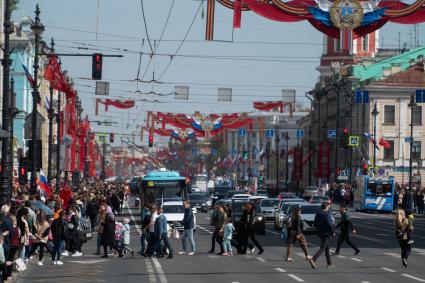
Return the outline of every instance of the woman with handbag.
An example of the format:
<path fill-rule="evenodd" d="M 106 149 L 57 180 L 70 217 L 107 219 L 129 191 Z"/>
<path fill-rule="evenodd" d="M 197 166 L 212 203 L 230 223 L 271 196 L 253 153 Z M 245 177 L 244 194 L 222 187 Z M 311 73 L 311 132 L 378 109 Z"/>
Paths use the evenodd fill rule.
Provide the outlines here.
<path fill-rule="evenodd" d="M 287 234 L 288 240 L 287 251 L 285 261 L 289 262 L 293 262 L 293 259 L 291 257 L 293 246 L 296 242 L 298 242 L 306 258 L 306 260 L 310 260 L 312 258 L 308 255 L 307 244 L 304 234 L 303 236 L 303 222 L 301 218 L 301 211 L 300 207 L 296 207 L 293 212 L 291 220 L 289 226 L 289 233 Z"/>
<path fill-rule="evenodd" d="M 402 265 L 407 268 L 407 260 L 410 254 L 411 250 L 411 244 L 409 244 L 409 240 L 408 233 L 410 233 L 412 229 L 412 225 L 409 225 L 409 221 L 404 210 L 399 208 L 396 212 L 396 228 L 395 232 L 401 249 L 401 253 Z"/>
<path fill-rule="evenodd" d="M 37 216 L 36 221 L 33 225 L 34 229 L 33 233 L 35 238 L 34 239 L 32 246 L 31 253 L 30 251 L 30 256 L 34 254 L 37 249 L 37 247 L 40 247 L 38 265 L 42 266 L 43 264 L 42 262 L 44 253 L 44 249 L 48 240 L 48 237 L 50 226 L 47 220 L 46 221 L 46 216 L 44 212 L 40 211 Z"/>

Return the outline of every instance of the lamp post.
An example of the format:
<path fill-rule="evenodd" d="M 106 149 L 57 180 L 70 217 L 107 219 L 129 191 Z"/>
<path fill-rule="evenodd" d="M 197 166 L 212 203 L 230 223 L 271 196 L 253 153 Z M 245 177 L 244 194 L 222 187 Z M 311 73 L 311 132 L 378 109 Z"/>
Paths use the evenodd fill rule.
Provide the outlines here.
<path fill-rule="evenodd" d="M 61 133 L 60 127 L 61 123 L 61 94 L 62 93 L 58 92 L 58 104 L 57 108 L 58 108 L 56 117 L 57 129 L 57 137 L 56 160 L 56 193 L 58 194 L 60 190 L 60 183 L 61 167 L 60 163 L 61 139 L 60 135 Z"/>
<path fill-rule="evenodd" d="M 5 0 L 4 13 L 4 32 L 3 55 L 2 63 L 3 67 L 3 71 L 2 114 L 2 129 L 6 135 L 9 131 L 9 123 L 10 119 L 9 108 L 10 86 L 9 84 L 11 59 L 10 58 L 10 43 L 9 38 L 12 31 L 12 23 L 10 20 L 11 15 L 10 8 L 10 0 Z M 1 151 L 2 155 L 1 162 L 0 185 L 0 204 L 4 204 L 9 199 L 10 195 L 9 177 L 8 173 L 11 168 L 9 168 L 9 145 L 8 138 L 4 137 L 2 141 L 2 146 Z"/>
<path fill-rule="evenodd" d="M 417 104 L 415 101 L 413 93 L 410 98 L 410 101 L 408 105 L 411 111 L 410 116 L 411 116 L 410 127 L 410 141 L 409 170 L 409 200 L 411 205 L 413 204 L 413 200 L 411 199 L 412 195 L 412 185 L 413 180 L 412 173 L 413 150 L 413 111 L 416 106 L 417 108 Z"/>
<path fill-rule="evenodd" d="M 275 135 L 276 153 L 276 191 L 277 193 L 281 192 L 279 190 L 279 145 L 280 141 L 278 129 L 278 123 L 277 123 L 276 122 Z M 278 119 L 277 121 L 278 122 Z"/>
<path fill-rule="evenodd" d="M 14 119 L 19 112 L 16 108 L 16 94 L 14 91 L 14 80 L 15 79 L 11 78 L 10 83 L 10 134 L 10 144 L 9 153 L 10 155 L 9 160 L 10 168 L 9 176 L 9 180 L 10 188 L 14 186 L 13 180 L 14 180 L 13 160 L 14 162 Z"/>
<path fill-rule="evenodd" d="M 373 111 L 371 113 L 374 119 L 373 132 L 373 136 L 375 141 L 373 147 L 374 145 L 373 156 L 373 167 L 376 167 L 376 139 L 377 121 L 377 116 L 379 113 L 377 108 L 377 104 L 375 101 Z"/>
<path fill-rule="evenodd" d="M 285 165 L 285 178 L 286 188 L 288 188 L 289 178 L 289 143 L 289 133 L 287 132 L 284 133 L 284 138 L 286 142 L 285 153 L 286 160 Z"/>
<path fill-rule="evenodd" d="M 48 175 L 47 177 L 49 185 L 51 186 L 52 178 L 52 169 L 53 149 L 53 121 L 55 114 L 54 115 L 53 100 L 53 91 L 54 91 L 52 86 L 51 84 L 49 88 L 50 96 L 50 103 L 48 111 L 49 126 L 48 147 Z M 51 54 L 55 53 L 54 52 L 54 46 L 55 44 L 53 38 L 51 40 Z"/>
<path fill-rule="evenodd" d="M 31 29 L 35 36 L 35 42 L 34 69 L 33 87 L 32 96 L 33 101 L 32 106 L 33 106 L 32 119 L 32 137 L 31 160 L 31 193 L 34 194 L 36 193 L 36 171 L 37 133 L 37 105 L 40 100 L 40 96 L 38 88 L 38 80 L 39 58 L 39 49 L 40 39 L 42 34 L 44 30 L 44 26 L 41 24 L 39 16 L 40 12 L 39 6 L 37 3 L 35 14 L 35 21 L 31 24 Z"/>

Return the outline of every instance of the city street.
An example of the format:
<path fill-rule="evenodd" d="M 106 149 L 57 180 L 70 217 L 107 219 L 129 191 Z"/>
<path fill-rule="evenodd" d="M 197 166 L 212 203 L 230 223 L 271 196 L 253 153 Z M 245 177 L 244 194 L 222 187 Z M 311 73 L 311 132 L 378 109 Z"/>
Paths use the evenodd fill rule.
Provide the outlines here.
<path fill-rule="evenodd" d="M 318 261 L 318 269 L 313 271 L 305 260 L 299 247 L 295 247 L 294 263 L 283 262 L 284 244 L 279 238 L 278 232 L 274 231 L 272 223 L 267 225 L 266 235 L 257 237 L 265 248 L 265 253 L 258 257 L 256 252 L 252 255 L 236 255 L 232 257 L 225 257 L 207 254 L 211 244 L 211 228 L 209 224 L 209 214 L 197 213 L 198 224 L 195 238 L 198 252 L 195 256 L 185 256 L 177 255 L 172 259 L 146 259 L 138 254 L 124 258 L 112 257 L 105 259 L 92 255 L 95 250 L 95 240 L 91 240 L 87 245 L 83 246 L 84 257 L 65 257 L 63 266 L 50 265 L 50 260 L 44 259 L 45 265 L 41 267 L 31 263 L 28 270 L 19 274 L 19 282 L 88 282 L 224 282 L 302 282 L 399 282 L 425 282 L 425 272 L 423 263 L 425 259 L 425 218 L 415 218 L 414 245 L 407 269 L 401 267 L 400 250 L 393 231 L 393 215 L 354 213 L 350 215 L 359 234 L 353 237 L 353 242 L 362 250 L 358 256 L 353 256 L 353 250 L 343 245 L 339 256 L 332 257 L 336 269 L 327 269 L 324 254 Z M 140 248 L 138 226 L 132 225 L 132 246 L 137 252 Z M 310 234 L 307 238 L 310 244 L 309 253 L 312 254 L 317 250 L 318 238 Z M 133 208 L 125 212 L 124 216 L 137 219 L 137 210 Z M 179 240 L 173 239 L 172 244 L 177 254 L 182 245 Z M 332 249 L 336 244 L 336 237 L 331 244 Z"/>

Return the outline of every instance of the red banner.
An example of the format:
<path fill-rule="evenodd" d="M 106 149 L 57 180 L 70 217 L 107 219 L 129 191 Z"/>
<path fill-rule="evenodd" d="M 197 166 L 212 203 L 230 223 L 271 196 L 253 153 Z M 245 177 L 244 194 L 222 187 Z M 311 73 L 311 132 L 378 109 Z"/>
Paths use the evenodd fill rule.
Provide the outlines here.
<path fill-rule="evenodd" d="M 319 143 L 318 167 L 317 176 L 318 178 L 329 179 L 330 175 L 330 146 L 328 141 L 323 141 Z"/>
<path fill-rule="evenodd" d="M 286 104 L 282 101 L 273 102 L 271 101 L 269 102 L 253 102 L 253 107 L 258 110 L 265 111 L 269 111 L 278 108 L 281 113 L 283 112 L 283 109 Z"/>
<path fill-rule="evenodd" d="M 54 89 L 60 91 L 67 92 L 70 88 L 67 82 L 66 81 L 59 64 L 56 55 L 52 55 L 49 60 L 49 62 L 48 66 L 47 66 L 44 74 L 44 78 L 50 82 L 50 86 Z"/>
<path fill-rule="evenodd" d="M 303 157 L 303 150 L 300 148 L 294 148 L 293 151 L 293 166 L 293 179 L 297 181 L 298 181 L 302 180 L 303 176 L 303 161 L 302 163 Z"/>
<path fill-rule="evenodd" d="M 233 28 L 240 28 L 241 26 L 241 22 L 242 4 L 242 0 L 234 0 L 234 9 L 233 24 Z"/>

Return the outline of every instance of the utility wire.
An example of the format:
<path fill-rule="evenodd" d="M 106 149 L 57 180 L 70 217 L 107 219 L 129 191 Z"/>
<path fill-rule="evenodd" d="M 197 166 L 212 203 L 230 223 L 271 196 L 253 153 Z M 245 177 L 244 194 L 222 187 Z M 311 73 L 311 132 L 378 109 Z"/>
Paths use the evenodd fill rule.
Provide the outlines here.
<path fill-rule="evenodd" d="M 177 55 L 184 43 L 192 28 L 198 14 L 203 5 L 202 6 L 203 2 L 200 2 L 200 3 L 193 18 L 185 35 L 183 39 L 180 43 L 178 47 L 174 53 L 170 58 L 170 60 L 168 64 L 164 70 L 158 78 L 158 80 L 161 80 L 169 68 L 172 62 L 174 57 Z"/>
<path fill-rule="evenodd" d="M 154 50 L 152 46 L 148 31 L 147 23 L 145 14 L 144 9 L 144 7 L 143 0 L 140 0 L 141 6 L 142 18 L 144 23 L 144 27 L 147 39 L 151 52 L 153 53 Z"/>

